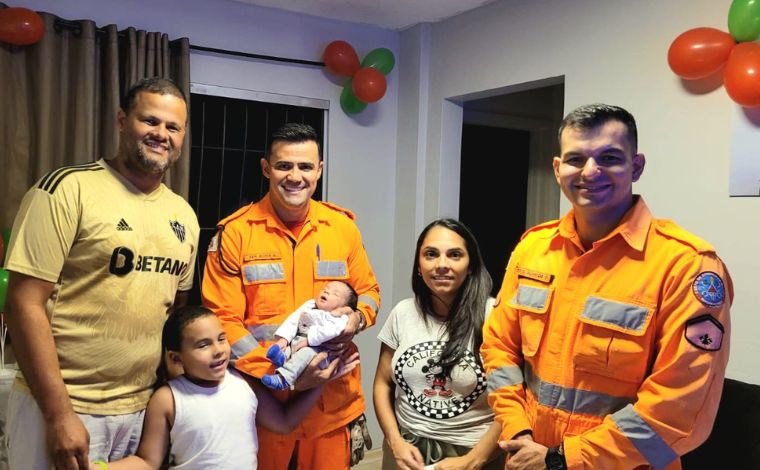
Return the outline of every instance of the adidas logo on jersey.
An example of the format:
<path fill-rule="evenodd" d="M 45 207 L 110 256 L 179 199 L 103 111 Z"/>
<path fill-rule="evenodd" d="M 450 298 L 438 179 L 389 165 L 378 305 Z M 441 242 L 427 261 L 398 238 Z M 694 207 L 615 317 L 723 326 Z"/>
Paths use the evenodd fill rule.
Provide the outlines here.
<path fill-rule="evenodd" d="M 133 230 L 123 218 L 117 223 L 116 229 L 119 231 L 131 231 Z"/>

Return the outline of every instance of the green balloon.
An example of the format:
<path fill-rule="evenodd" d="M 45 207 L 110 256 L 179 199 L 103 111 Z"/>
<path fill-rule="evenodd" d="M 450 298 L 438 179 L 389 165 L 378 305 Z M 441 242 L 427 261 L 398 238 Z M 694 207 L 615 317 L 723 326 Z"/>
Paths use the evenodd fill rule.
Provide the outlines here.
<path fill-rule="evenodd" d="M 344 86 L 340 98 L 340 103 L 342 108 L 346 114 L 355 114 L 361 112 L 367 107 L 367 103 L 360 101 L 355 95 L 352 89 L 352 81 L 350 78 Z"/>
<path fill-rule="evenodd" d="M 372 67 L 378 70 L 385 75 L 388 75 L 395 65 L 395 59 L 393 54 L 388 48 L 376 48 L 367 54 L 361 63 L 361 67 Z"/>
<path fill-rule="evenodd" d="M 0 312 L 5 312 L 6 297 L 9 279 L 9 272 L 1 267 L 0 270 Z"/>
<path fill-rule="evenodd" d="M 748 42 L 756 40 L 760 35 L 760 0 L 734 0 L 731 5 L 729 10 L 728 19 L 729 32 L 737 42 Z"/>

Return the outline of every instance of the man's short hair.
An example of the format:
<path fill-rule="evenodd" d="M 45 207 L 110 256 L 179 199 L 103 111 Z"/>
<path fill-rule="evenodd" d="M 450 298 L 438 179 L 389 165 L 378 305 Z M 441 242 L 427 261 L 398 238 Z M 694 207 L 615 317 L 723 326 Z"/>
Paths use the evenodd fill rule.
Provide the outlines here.
<path fill-rule="evenodd" d="M 569 113 L 563 120 L 559 128 L 558 137 L 561 147 L 561 136 L 565 128 L 570 128 L 582 130 L 588 130 L 604 124 L 610 121 L 618 121 L 624 124 L 627 130 L 628 139 L 634 153 L 637 151 L 637 129 L 635 119 L 628 111 L 621 107 L 598 103 L 578 107 Z"/>
<path fill-rule="evenodd" d="M 287 123 L 278 128 L 274 133 L 272 133 L 267 144 L 266 156 L 268 160 L 270 156 L 273 144 L 278 141 L 290 143 L 300 143 L 313 141 L 317 144 L 321 160 L 321 149 L 317 134 L 313 127 L 307 124 L 291 122 L 293 123 Z"/>
<path fill-rule="evenodd" d="M 175 82 L 169 79 L 158 77 L 144 78 L 133 84 L 122 99 L 121 108 L 125 113 L 129 113 L 134 106 L 137 95 L 141 92 L 153 93 L 163 95 L 169 94 L 178 97 L 187 105 L 187 100 L 184 93 Z"/>

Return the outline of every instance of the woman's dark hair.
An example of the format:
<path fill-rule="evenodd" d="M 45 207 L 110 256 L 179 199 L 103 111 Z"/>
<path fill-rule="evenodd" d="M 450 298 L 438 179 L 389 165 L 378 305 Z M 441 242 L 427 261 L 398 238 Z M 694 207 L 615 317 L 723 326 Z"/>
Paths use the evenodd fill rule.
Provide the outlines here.
<path fill-rule="evenodd" d="M 199 318 L 207 316 L 214 316 L 213 312 L 207 308 L 202 306 L 184 306 L 170 313 L 164 324 L 162 332 L 162 357 L 159 365 L 156 371 L 157 379 L 154 388 L 156 389 L 167 382 L 168 375 L 168 371 L 165 363 L 164 356 L 167 351 L 172 351 L 176 352 L 180 351 L 182 339 L 182 332 L 187 325 Z"/>
<path fill-rule="evenodd" d="M 412 273 L 412 287 L 418 307 L 423 312 L 425 321 L 430 316 L 440 319 L 433 309 L 433 295 L 421 276 L 419 263 L 421 247 L 429 231 L 435 227 L 441 227 L 451 230 L 463 238 L 469 259 L 468 273 L 455 298 L 445 322 L 445 328 L 449 338 L 441 354 L 439 364 L 448 377 L 452 369 L 459 361 L 472 340 L 473 344 L 473 352 L 476 359 L 480 364 L 479 350 L 483 340 L 482 333 L 486 307 L 492 285 L 492 280 L 484 264 L 476 239 L 470 230 L 460 221 L 449 218 L 441 218 L 430 223 L 420 234 L 417 241 Z"/>

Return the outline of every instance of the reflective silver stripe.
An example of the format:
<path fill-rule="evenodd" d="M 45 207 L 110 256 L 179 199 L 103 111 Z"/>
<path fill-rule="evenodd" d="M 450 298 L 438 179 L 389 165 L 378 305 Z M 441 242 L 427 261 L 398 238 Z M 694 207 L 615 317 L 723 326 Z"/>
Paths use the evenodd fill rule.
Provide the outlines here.
<path fill-rule="evenodd" d="M 593 296 L 589 296 L 586 301 L 584 307 L 581 317 L 600 322 L 616 326 L 628 330 L 639 332 L 643 331 L 649 313 L 649 309 L 637 305 L 627 304 Z"/>
<path fill-rule="evenodd" d="M 372 297 L 365 295 L 361 295 L 358 297 L 358 301 L 369 305 L 376 314 L 378 310 L 378 305 Z"/>
<path fill-rule="evenodd" d="M 544 288 L 524 285 L 519 285 L 514 297 L 511 301 L 512 304 L 519 306 L 527 307 L 535 309 L 544 309 L 548 298 L 549 290 L 548 288 Z"/>
<path fill-rule="evenodd" d="M 651 466 L 657 470 L 665 468 L 676 460 L 679 456 L 665 442 L 657 433 L 634 409 L 632 405 L 629 405 L 610 416 L 617 426 L 636 448 L 648 461 Z"/>
<path fill-rule="evenodd" d="M 231 358 L 233 362 L 239 358 L 244 356 L 253 350 L 259 347 L 259 344 L 253 336 L 254 335 L 246 335 L 237 340 L 235 343 L 231 345 Z"/>
<path fill-rule="evenodd" d="M 617 397 L 598 392 L 563 387 L 557 384 L 544 381 L 534 374 L 530 365 L 526 362 L 524 372 L 527 385 L 540 404 L 548 407 L 561 409 L 570 413 L 580 413 L 602 417 L 618 411 L 635 400 L 630 397 Z"/>
<path fill-rule="evenodd" d="M 347 269 L 345 261 L 317 261 L 317 276 L 323 278 L 327 277 L 334 278 L 345 278 L 347 275 Z"/>
<path fill-rule="evenodd" d="M 244 266 L 244 271 L 245 277 L 248 282 L 266 281 L 273 280 L 285 280 L 283 264 L 281 263 L 272 263 L 270 264 L 257 264 Z"/>
<path fill-rule="evenodd" d="M 277 329 L 281 325 L 273 324 L 269 324 L 265 325 L 247 326 L 248 330 L 256 340 L 261 342 L 266 341 L 272 341 L 274 338 L 274 334 Z"/>
<path fill-rule="evenodd" d="M 487 392 L 490 393 L 504 386 L 511 386 L 524 383 L 524 379 L 522 371 L 518 366 L 504 366 L 490 372 L 487 378 Z"/>

